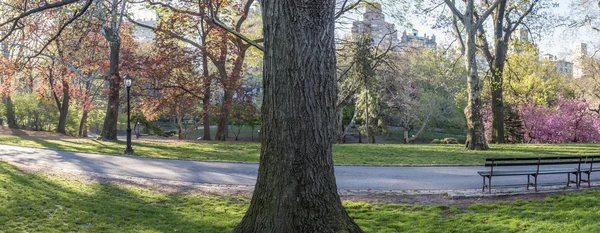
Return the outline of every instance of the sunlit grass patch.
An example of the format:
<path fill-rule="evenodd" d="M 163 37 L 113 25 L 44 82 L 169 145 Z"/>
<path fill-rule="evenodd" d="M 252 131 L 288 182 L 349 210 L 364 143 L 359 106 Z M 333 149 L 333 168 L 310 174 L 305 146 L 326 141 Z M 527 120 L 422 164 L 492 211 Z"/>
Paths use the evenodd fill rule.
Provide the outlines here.
<path fill-rule="evenodd" d="M 207 233 L 230 232 L 241 219 L 249 205 L 249 200 L 237 197 L 213 196 L 198 194 L 176 194 L 160 193 L 141 188 L 119 187 L 108 184 L 86 183 L 43 175 L 23 174 L 14 167 L 0 161 L 0 232 L 200 232 Z M 491 204 L 474 204 L 466 206 L 400 204 L 371 203 L 351 201 L 343 202 L 349 214 L 365 232 L 533 232 L 600 232 L 600 191 L 587 191 L 551 196 L 541 201 L 524 201 L 502 202 Z"/>
<path fill-rule="evenodd" d="M 577 155 L 599 155 L 600 145 L 591 143 L 582 143 L 580 144 L 512 144 L 490 145 L 491 149 L 486 151 L 469 151 L 464 149 L 463 145 L 423 144 L 333 144 L 334 160 L 336 164 L 483 164 L 486 157 L 513 157 L 536 156 Z M 195 142 L 185 141 L 181 142 L 171 141 L 134 141 L 133 147 L 137 156 L 160 158 L 203 160 L 232 161 L 258 162 L 260 157 L 260 144 L 249 142 Z M 89 153 L 122 154 L 126 144 L 122 141 L 108 142 L 91 139 L 68 138 L 60 139 L 52 139 L 21 136 L 0 135 L 0 144 L 7 144 L 43 148 L 47 148 Z"/>

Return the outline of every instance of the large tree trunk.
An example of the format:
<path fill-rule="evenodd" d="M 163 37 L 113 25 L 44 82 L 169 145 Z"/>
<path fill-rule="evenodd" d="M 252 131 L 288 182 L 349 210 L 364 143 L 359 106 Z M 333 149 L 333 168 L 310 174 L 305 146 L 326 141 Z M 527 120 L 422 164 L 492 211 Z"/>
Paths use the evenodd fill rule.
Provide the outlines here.
<path fill-rule="evenodd" d="M 117 140 L 117 129 L 119 109 L 119 93 L 121 86 L 121 78 L 119 74 L 119 61 L 120 45 L 120 41 L 121 40 L 117 39 L 110 42 L 110 76 L 108 77 L 109 89 L 108 97 L 107 108 L 106 114 L 101 135 L 102 140 Z"/>
<path fill-rule="evenodd" d="M 476 57 L 476 47 L 475 40 L 477 28 L 475 28 L 472 16 L 466 15 L 465 26 L 467 31 L 466 42 L 466 59 L 468 90 L 468 101 L 467 106 L 465 109 L 468 130 L 466 144 L 466 148 L 470 150 L 485 150 L 489 149 L 485 138 L 482 113 L 482 102 L 481 95 L 482 83 L 479 77 L 477 68 Z"/>
<path fill-rule="evenodd" d="M 219 118 L 215 140 L 221 141 L 225 141 L 228 137 L 229 114 L 232 103 L 233 97 L 233 91 L 229 90 L 230 89 L 225 89 L 224 91 L 223 104 L 222 102 L 221 112 Z"/>
<path fill-rule="evenodd" d="M 491 87 L 492 88 L 491 92 L 492 102 L 491 100 L 492 114 L 492 143 L 506 143 L 505 137 L 504 120 L 504 113 L 503 84 L 503 72 L 504 62 L 500 63 L 496 62 L 495 67 L 493 67 L 494 72 L 492 72 L 491 79 L 492 82 Z M 498 59 L 495 60 L 498 61 Z"/>
<path fill-rule="evenodd" d="M 87 137 L 87 125 L 88 111 L 86 110 L 84 110 L 82 114 L 82 115 L 79 126 L 78 135 L 80 137 Z"/>
<path fill-rule="evenodd" d="M 491 104 L 492 110 L 492 137 L 491 139 L 492 143 L 505 143 L 504 115 L 503 82 L 503 71 L 506 58 L 506 54 L 508 49 L 508 41 L 510 38 L 510 32 L 505 32 L 503 25 L 507 0 L 503 0 L 499 4 L 497 11 L 494 17 L 494 31 L 495 53 L 493 64 L 491 64 L 491 90 L 492 100 Z"/>
<path fill-rule="evenodd" d="M 66 126 L 69 109 L 70 100 L 69 89 L 69 83 L 66 81 L 64 79 L 62 83 L 63 87 L 63 91 L 62 104 L 59 105 L 59 121 L 57 129 L 58 134 L 59 133 L 66 134 Z"/>
<path fill-rule="evenodd" d="M 233 231 L 237 233 L 272 232 L 363 232 L 348 215 L 341 203 L 337 190 L 332 155 L 332 145 L 335 135 L 336 64 L 334 38 L 334 20 L 335 0 L 306 0 L 302 1 L 280 0 L 261 0 L 263 13 L 265 45 L 263 82 L 264 90 L 262 117 L 261 157 L 258 177 L 250 207 L 242 221 Z"/>

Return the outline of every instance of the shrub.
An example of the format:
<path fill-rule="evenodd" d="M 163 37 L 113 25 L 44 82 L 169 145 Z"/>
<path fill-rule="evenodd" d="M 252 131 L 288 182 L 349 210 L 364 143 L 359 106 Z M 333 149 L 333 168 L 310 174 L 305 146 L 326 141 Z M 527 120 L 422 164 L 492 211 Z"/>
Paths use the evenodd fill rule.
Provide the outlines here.
<path fill-rule="evenodd" d="M 541 105 L 531 101 L 525 104 L 521 104 L 518 109 L 518 115 L 522 122 L 523 141 L 527 143 L 541 143 L 600 142 L 600 117 L 598 113 L 589 110 L 590 108 L 589 103 L 582 99 L 568 99 L 559 96 L 556 104 L 552 106 Z M 491 116 L 489 109 L 484 111 L 485 121 L 486 136 L 491 135 Z"/>

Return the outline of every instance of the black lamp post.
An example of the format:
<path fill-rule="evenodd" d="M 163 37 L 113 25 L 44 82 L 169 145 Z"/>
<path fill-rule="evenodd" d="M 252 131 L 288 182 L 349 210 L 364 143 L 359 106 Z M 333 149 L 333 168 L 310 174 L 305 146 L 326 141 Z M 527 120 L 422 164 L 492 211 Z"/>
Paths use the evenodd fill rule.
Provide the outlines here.
<path fill-rule="evenodd" d="M 128 75 L 126 75 L 124 79 L 124 83 L 126 87 L 127 91 L 127 128 L 126 132 L 127 132 L 126 140 L 127 146 L 125 150 L 124 149 L 124 154 L 133 154 L 134 152 L 131 145 L 131 134 L 132 130 L 130 126 L 130 89 L 132 85 L 132 78 Z"/>

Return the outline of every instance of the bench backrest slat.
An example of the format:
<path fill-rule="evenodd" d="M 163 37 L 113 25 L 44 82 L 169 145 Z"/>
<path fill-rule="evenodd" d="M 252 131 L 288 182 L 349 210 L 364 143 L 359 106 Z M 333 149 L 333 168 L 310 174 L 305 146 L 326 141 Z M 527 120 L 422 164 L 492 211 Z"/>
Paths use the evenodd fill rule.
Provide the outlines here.
<path fill-rule="evenodd" d="M 586 155 L 582 156 L 555 156 L 535 157 L 519 157 L 509 158 L 505 157 L 501 158 L 486 158 L 485 160 L 486 162 L 493 161 L 499 162 L 504 161 L 537 161 L 538 159 L 545 160 L 552 160 L 573 159 L 581 159 L 579 158 L 587 159 L 591 159 L 593 158 L 600 159 L 600 155 L 592 155 L 584 156 Z"/>
<path fill-rule="evenodd" d="M 586 156 L 564 156 L 542 157 L 529 157 L 507 158 L 486 158 L 485 167 L 491 167 L 518 166 L 526 166 L 549 165 L 556 165 L 579 164 L 589 164 L 591 169 L 591 167 L 595 161 L 600 161 L 600 155 L 590 155 Z"/>

